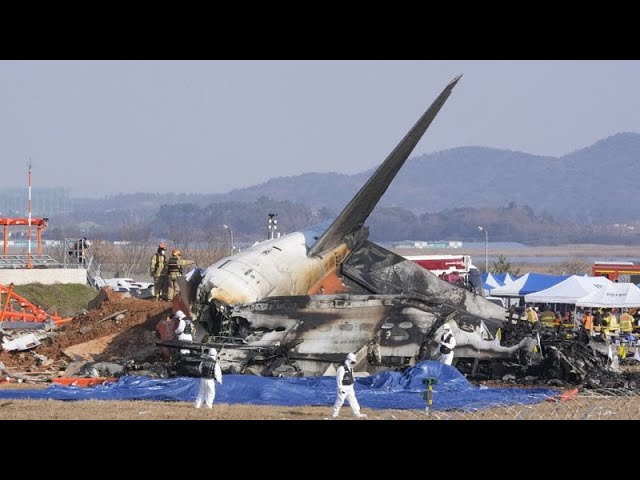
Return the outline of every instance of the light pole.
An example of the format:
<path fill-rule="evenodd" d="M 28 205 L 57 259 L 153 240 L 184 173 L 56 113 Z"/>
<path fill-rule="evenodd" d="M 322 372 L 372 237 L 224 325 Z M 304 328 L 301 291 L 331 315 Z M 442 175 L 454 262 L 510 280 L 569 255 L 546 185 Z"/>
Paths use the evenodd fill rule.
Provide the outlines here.
<path fill-rule="evenodd" d="M 268 234 L 267 238 L 270 239 L 276 238 L 276 232 L 278 227 L 277 224 L 277 213 L 269 213 L 268 216 Z"/>
<path fill-rule="evenodd" d="M 231 253 L 233 256 L 234 250 L 233 231 L 231 227 L 225 224 L 223 224 L 223 228 L 228 230 L 230 235 L 230 245 Z"/>
<path fill-rule="evenodd" d="M 485 272 L 488 273 L 488 233 L 486 228 L 484 227 L 478 226 L 479 231 L 484 232 L 485 236 Z"/>

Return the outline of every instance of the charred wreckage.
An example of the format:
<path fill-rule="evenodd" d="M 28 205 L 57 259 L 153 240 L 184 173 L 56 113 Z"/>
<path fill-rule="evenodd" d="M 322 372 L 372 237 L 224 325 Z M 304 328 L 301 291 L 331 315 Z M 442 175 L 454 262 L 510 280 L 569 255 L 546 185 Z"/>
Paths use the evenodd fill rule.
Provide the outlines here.
<path fill-rule="evenodd" d="M 318 225 L 274 239 L 267 240 L 223 259 L 204 269 L 196 269 L 178 279 L 184 311 L 189 311 L 193 320 L 193 342 L 177 341 L 157 342 L 162 346 L 191 353 L 180 355 L 178 374 L 192 374 L 205 348 L 216 347 L 222 371 L 266 375 L 332 375 L 349 352 L 355 352 L 357 359 L 355 370 L 376 373 L 381 370 L 406 367 L 424 359 L 437 358 L 439 340 L 444 322 L 452 326 L 457 343 L 454 360 L 462 371 L 481 378 L 552 379 L 577 383 L 584 382 L 594 370 L 608 371 L 606 346 L 591 348 L 592 339 L 566 338 L 565 334 L 533 330 L 528 322 L 515 318 L 505 319 L 505 309 L 468 290 L 441 280 L 430 271 L 368 240 L 368 230 L 364 223 L 461 78 L 456 76 L 446 87 L 333 222 Z M 501 343 L 495 340 L 498 328 L 503 332 Z"/>

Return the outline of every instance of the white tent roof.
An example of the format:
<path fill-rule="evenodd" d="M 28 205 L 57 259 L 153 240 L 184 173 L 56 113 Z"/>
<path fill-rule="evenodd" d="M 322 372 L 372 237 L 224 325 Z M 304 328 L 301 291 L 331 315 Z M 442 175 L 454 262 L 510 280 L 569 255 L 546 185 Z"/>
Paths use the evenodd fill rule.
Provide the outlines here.
<path fill-rule="evenodd" d="M 515 280 L 509 273 L 505 273 L 504 284 L 505 285 L 507 285 L 515 281 Z"/>
<path fill-rule="evenodd" d="M 612 283 L 603 288 L 575 301 L 577 306 L 595 307 L 640 307 L 640 289 L 635 285 L 631 283 Z"/>
<path fill-rule="evenodd" d="M 532 303 L 552 303 L 575 304 L 577 300 L 591 293 L 602 289 L 607 285 L 612 283 L 608 278 L 600 276 L 596 277 L 589 277 L 573 275 L 565 280 L 547 289 L 526 295 L 525 296 L 525 302 Z"/>
<path fill-rule="evenodd" d="M 528 294 L 540 291 L 550 287 L 568 278 L 568 276 L 558 276 L 533 273 L 528 273 L 507 285 L 492 289 L 490 292 L 492 296 L 506 297 L 522 297 Z"/>

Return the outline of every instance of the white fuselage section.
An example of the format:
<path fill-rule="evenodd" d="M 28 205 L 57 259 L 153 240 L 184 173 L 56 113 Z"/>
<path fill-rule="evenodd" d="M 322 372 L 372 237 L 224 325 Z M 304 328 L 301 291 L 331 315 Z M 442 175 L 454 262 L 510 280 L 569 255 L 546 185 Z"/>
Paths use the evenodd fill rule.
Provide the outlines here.
<path fill-rule="evenodd" d="M 305 295 L 315 285 L 343 259 L 347 249 L 344 244 L 323 254 L 308 258 L 304 234 L 296 232 L 280 238 L 264 241 L 244 251 L 225 258 L 208 267 L 198 289 L 198 298 L 202 298 L 202 291 L 207 292 L 207 301 L 216 300 L 228 305 L 250 303 L 271 296 Z"/>

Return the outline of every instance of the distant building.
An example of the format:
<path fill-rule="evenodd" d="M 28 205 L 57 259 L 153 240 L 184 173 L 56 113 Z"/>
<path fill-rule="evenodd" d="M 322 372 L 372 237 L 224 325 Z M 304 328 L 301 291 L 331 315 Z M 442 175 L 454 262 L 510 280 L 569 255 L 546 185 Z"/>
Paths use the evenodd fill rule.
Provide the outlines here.
<path fill-rule="evenodd" d="M 32 187 L 32 215 L 35 217 L 43 216 L 52 218 L 60 214 L 70 213 L 71 209 L 70 192 L 68 188 L 56 187 Z M 26 186 L 23 188 L 12 188 L 0 189 L 0 217 L 26 217 L 28 208 L 28 191 Z"/>
<path fill-rule="evenodd" d="M 394 248 L 417 248 L 421 249 L 430 248 L 461 248 L 463 244 L 461 241 L 404 241 L 393 244 Z"/>

